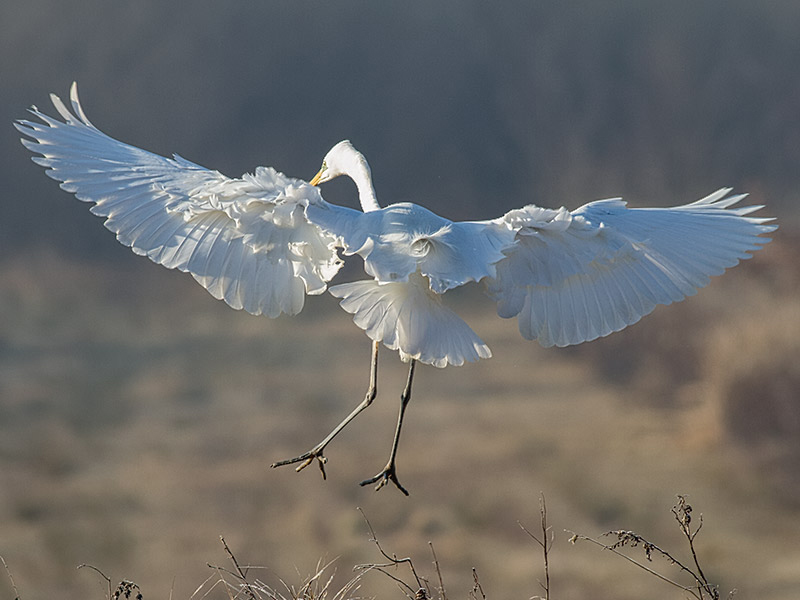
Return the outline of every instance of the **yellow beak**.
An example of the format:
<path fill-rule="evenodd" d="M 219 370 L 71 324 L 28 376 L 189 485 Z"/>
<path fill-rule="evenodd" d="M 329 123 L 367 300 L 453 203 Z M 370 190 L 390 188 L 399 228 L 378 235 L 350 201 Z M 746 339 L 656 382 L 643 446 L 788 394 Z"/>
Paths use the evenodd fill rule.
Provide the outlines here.
<path fill-rule="evenodd" d="M 315 186 L 317 186 L 319 183 L 323 173 L 323 172 L 322 168 L 310 181 L 310 185 Z"/>

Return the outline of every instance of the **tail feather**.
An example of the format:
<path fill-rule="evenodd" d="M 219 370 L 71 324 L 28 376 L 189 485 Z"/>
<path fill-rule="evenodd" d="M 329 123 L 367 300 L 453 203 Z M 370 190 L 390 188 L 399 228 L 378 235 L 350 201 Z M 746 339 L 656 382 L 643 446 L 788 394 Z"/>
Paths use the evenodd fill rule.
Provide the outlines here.
<path fill-rule="evenodd" d="M 439 296 L 431 292 L 425 278 L 418 274 L 409 278 L 409 282 L 381 283 L 368 280 L 332 286 L 328 289 L 332 295 L 341 299 L 340 304 L 344 310 L 354 315 L 354 322 L 374 341 L 381 342 L 390 349 L 398 350 L 403 360 L 415 360 L 441 368 L 451 364 L 457 366 L 492 356 L 489 348 L 457 314 L 442 304 Z"/>

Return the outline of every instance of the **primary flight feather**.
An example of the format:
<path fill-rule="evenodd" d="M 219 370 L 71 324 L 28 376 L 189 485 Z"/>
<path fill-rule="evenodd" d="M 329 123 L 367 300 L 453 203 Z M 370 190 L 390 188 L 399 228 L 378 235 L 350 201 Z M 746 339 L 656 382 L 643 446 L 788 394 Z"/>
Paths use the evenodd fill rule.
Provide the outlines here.
<path fill-rule="evenodd" d="M 382 343 L 411 364 L 389 462 L 376 476 L 361 483 L 392 482 L 405 493 L 396 476 L 395 458 L 404 411 L 410 397 L 415 362 L 444 367 L 491 357 L 491 351 L 472 329 L 441 301 L 444 292 L 471 282 L 483 282 L 503 318 L 517 317 L 521 335 L 547 346 L 566 346 L 596 339 L 633 324 L 657 306 L 682 300 L 770 240 L 760 235 L 776 229 L 770 219 L 748 216 L 762 206 L 736 206 L 745 195 L 731 195 L 724 188 L 694 203 L 670 208 L 629 208 L 619 199 L 593 201 L 573 211 L 529 205 L 488 221 L 453 222 L 413 203 L 379 206 L 366 160 L 347 140 L 330 149 L 318 174 L 309 182 L 289 177 L 266 166 L 235 180 L 174 155 L 168 159 L 113 139 L 96 128 L 83 113 L 74 83 L 70 91 L 71 111 L 55 94 L 50 97 L 62 121 L 31 107 L 30 111 L 39 121 L 20 120 L 15 124 L 38 164 L 67 191 L 88 203 L 120 242 L 157 263 L 189 273 L 215 297 L 238 309 L 271 317 L 301 312 L 306 294 L 332 293 L 373 342 L 370 387 L 363 402 L 326 438 L 307 453 L 273 465 L 300 463 L 298 470 L 317 460 L 324 476 L 324 448 L 376 395 L 378 346 Z M 325 202 L 317 186 L 342 174 L 351 177 L 358 189 L 361 211 Z M 340 256 L 360 255 L 370 279 L 328 286 L 343 264 Z"/>

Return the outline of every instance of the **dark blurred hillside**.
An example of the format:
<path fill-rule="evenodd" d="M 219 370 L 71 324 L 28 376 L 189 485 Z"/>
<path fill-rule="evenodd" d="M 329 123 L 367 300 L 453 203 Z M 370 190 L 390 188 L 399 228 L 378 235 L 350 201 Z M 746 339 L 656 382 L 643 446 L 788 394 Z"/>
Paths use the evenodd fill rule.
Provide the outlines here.
<path fill-rule="evenodd" d="M 636 0 L 486 3 L 457 1 L 386 3 L 342 2 L 140 2 L 13 0 L 0 5 L 0 120 L 8 124 L 1 139 L 4 215 L 0 225 L 4 255 L 44 243 L 71 253 L 123 257 L 98 227 L 32 165 L 9 124 L 31 104 L 48 105 L 47 92 L 67 93 L 70 82 L 78 79 L 86 111 L 95 123 L 111 135 L 163 154 L 174 152 L 235 177 L 265 163 L 297 176 L 311 177 L 329 146 L 349 137 L 371 160 L 379 197 L 385 203 L 413 199 L 456 218 L 485 218 L 527 202 L 572 208 L 597 197 L 622 195 L 637 204 L 669 204 L 693 200 L 725 184 L 750 192 L 783 219 L 794 219 L 800 157 L 800 39 L 796 34 L 800 4 L 790 1 L 753 4 L 747 0 L 661 3 Z M 326 188 L 326 198 L 351 203 L 354 190 L 344 181 Z"/>

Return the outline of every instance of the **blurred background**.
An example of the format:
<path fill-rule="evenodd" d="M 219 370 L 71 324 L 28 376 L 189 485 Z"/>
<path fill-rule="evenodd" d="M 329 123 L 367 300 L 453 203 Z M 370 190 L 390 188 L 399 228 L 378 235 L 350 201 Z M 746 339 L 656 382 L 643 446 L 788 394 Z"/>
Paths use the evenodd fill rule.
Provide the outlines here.
<path fill-rule="evenodd" d="M 800 2 L 735 0 L 667 3 L 641 0 L 370 2 L 341 1 L 231 2 L 5 0 L 0 6 L 0 138 L 3 217 L 0 221 L 0 551 L 23 598 L 104 599 L 105 581 L 77 564 L 92 563 L 114 580 L 134 579 L 147 598 L 188 598 L 227 558 L 217 537 L 222 533 L 242 563 L 266 566 L 258 577 L 298 584 L 321 560 L 335 560 L 336 583 L 350 578 L 352 565 L 379 560 L 358 507 L 362 507 L 386 550 L 414 558 L 418 568 L 432 578 L 428 541 L 434 544 L 450 598 L 467 597 L 474 566 L 489 597 L 526 598 L 541 592 L 542 563 L 537 545 L 518 527 L 538 528 L 538 495 L 546 494 L 555 541 L 550 560 L 553 598 L 684 598 L 682 594 L 591 545 L 569 545 L 565 529 L 596 536 L 609 529 L 632 529 L 685 557 L 670 508 L 680 492 L 706 517 L 697 545 L 709 579 L 746 597 L 794 600 L 800 591 L 800 212 L 797 201 L 800 184 Z M 158 267 L 118 244 L 95 216 L 41 173 L 10 126 L 32 103 L 50 112 L 48 92 L 64 96 L 75 79 L 91 121 L 110 135 L 161 154 L 175 153 L 234 177 L 264 164 L 309 179 L 332 144 L 347 137 L 369 158 L 380 202 L 414 201 L 454 219 L 483 219 L 527 203 L 573 209 L 590 200 L 621 195 L 633 206 L 684 204 L 726 185 L 747 193 L 781 224 L 770 245 L 684 303 L 663 308 L 619 334 L 574 348 L 545 350 L 520 338 L 514 322 L 500 320 L 477 286 L 454 295 L 451 302 L 495 352 L 492 360 L 459 368 L 420 368 L 400 450 L 398 472 L 411 497 L 356 486 L 384 466 L 406 369 L 392 352 L 383 352 L 378 400 L 328 448 L 328 481 L 316 471 L 269 470 L 270 463 L 309 449 L 361 400 L 367 384 L 369 342 L 329 296 L 311 298 L 300 317 L 273 320 L 237 312 L 212 298 L 187 276 Z M 402 598 L 394 583 L 375 572 L 364 579 L 361 594 Z M 323 189 L 327 199 L 354 206 L 355 190 L 350 181 L 334 181 Z M 0 598 L 13 598 L 9 580 L 0 572 Z M 220 587 L 207 597 L 228 598 Z"/>

